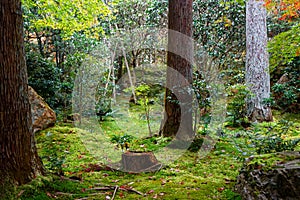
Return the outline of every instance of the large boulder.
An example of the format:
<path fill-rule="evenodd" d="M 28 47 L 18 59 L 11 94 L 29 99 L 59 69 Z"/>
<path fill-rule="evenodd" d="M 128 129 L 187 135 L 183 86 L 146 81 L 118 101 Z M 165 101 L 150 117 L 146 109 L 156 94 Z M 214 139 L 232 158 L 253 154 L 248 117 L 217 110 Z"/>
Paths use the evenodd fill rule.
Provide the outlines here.
<path fill-rule="evenodd" d="M 274 154 L 269 154 L 262 156 L 258 156 L 250 158 L 246 163 L 239 176 L 237 183 L 235 187 L 236 191 L 240 194 L 243 199 L 248 200 L 300 200 L 300 152 L 285 152 Z"/>
<path fill-rule="evenodd" d="M 55 113 L 43 99 L 40 95 L 37 94 L 35 90 L 31 87 L 29 85 L 29 100 L 31 104 L 31 108 L 33 124 L 33 131 L 35 132 L 45 129 L 54 125 L 56 121 L 56 115 Z"/>

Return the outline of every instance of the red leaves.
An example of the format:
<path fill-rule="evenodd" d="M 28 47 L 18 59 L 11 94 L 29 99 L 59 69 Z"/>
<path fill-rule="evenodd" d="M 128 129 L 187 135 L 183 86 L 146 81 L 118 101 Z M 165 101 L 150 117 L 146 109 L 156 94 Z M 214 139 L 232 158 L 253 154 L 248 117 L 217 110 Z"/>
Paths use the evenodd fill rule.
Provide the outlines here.
<path fill-rule="evenodd" d="M 120 198 L 124 198 L 125 196 L 123 192 L 120 192 L 119 195 Z"/>
<path fill-rule="evenodd" d="M 277 19 L 281 20 L 285 20 L 290 21 L 294 19 L 299 17 L 300 9 L 300 4 L 299 0 L 280 0 L 279 2 L 276 0 L 265 0 L 265 5 L 267 9 L 271 12 L 276 15 L 278 14 L 281 16 Z"/>

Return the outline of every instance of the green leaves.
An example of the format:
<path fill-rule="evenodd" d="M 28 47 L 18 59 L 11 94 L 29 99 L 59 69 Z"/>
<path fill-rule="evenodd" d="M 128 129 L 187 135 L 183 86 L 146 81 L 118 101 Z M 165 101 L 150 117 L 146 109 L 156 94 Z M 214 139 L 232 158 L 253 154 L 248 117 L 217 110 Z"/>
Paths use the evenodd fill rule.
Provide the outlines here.
<path fill-rule="evenodd" d="M 274 126 L 270 126 L 265 133 L 262 129 L 261 131 L 256 133 L 252 136 L 250 134 L 251 140 L 251 141 L 255 146 L 257 154 L 266 153 L 271 153 L 285 151 L 293 151 L 300 141 L 300 138 L 288 139 L 284 139 L 287 137 L 287 133 L 289 130 L 293 125 L 294 124 L 290 122 L 285 120 L 281 120 Z"/>
<path fill-rule="evenodd" d="M 194 0 L 194 20 L 194 37 L 204 48 L 214 60 L 216 59 L 219 65 L 228 68 L 233 65 L 243 65 L 242 60 L 243 56 L 244 56 L 243 52 L 245 51 L 245 5 L 235 1 L 231 0 L 212 0 L 206 1 Z"/>
<path fill-rule="evenodd" d="M 278 66 L 287 64 L 295 59 L 295 57 L 299 57 L 300 55 L 300 24 L 296 24 L 291 30 L 284 32 L 283 32 L 274 37 L 268 44 L 270 55 L 270 67 L 271 71 L 278 67 Z"/>
<path fill-rule="evenodd" d="M 109 15 L 110 11 L 106 5 L 100 0 L 41 0 L 37 1 L 29 0 L 23 0 L 22 2 L 25 13 L 25 17 L 30 21 L 31 27 L 36 29 L 41 30 L 47 27 L 54 29 L 61 30 L 64 38 L 68 38 L 76 32 L 82 31 L 88 35 L 96 37 L 104 33 L 102 28 L 99 23 L 101 19 L 103 19 Z"/>

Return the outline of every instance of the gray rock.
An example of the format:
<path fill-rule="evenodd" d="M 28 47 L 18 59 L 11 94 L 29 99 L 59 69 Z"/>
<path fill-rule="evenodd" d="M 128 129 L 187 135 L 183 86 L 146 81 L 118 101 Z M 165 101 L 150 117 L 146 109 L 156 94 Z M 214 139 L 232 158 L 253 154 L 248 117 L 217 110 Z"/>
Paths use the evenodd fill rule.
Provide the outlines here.
<path fill-rule="evenodd" d="M 236 191 L 240 194 L 243 199 L 250 200 L 300 200 L 300 152 L 282 152 L 275 155 L 281 159 L 274 166 L 268 167 L 255 163 L 255 158 L 252 160 L 250 165 L 245 164 L 245 166 L 238 177 L 237 183 L 235 187 Z"/>

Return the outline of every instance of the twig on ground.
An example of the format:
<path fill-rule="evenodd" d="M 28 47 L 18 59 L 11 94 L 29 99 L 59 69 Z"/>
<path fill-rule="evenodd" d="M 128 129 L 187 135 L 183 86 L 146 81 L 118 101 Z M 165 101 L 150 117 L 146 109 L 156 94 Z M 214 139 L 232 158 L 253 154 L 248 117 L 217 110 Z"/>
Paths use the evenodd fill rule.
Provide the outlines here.
<path fill-rule="evenodd" d="M 120 190 L 132 192 L 136 193 L 143 196 L 145 195 L 141 192 L 134 189 L 130 189 L 120 188 Z"/>
<path fill-rule="evenodd" d="M 116 194 L 119 187 L 117 186 L 115 186 L 115 189 L 111 200 L 114 200 Z"/>
<path fill-rule="evenodd" d="M 115 186 L 106 186 L 105 187 L 101 187 L 89 188 L 85 189 L 88 190 L 95 190 L 99 191 L 104 190 L 111 190 L 115 189 Z"/>
<path fill-rule="evenodd" d="M 72 196 L 77 194 L 68 193 L 60 192 L 56 192 L 55 195 L 59 195 Z"/>
<path fill-rule="evenodd" d="M 117 187 L 118 187 L 119 190 L 130 192 L 133 192 L 140 195 L 144 196 L 145 195 L 141 192 L 131 188 L 125 187 L 120 186 L 120 187 L 116 186 L 114 186 L 108 185 L 110 186 L 99 187 L 91 188 L 86 189 L 89 190 L 99 190 L 97 191 L 106 190 L 115 190 L 116 188 Z M 102 184 L 98 184 L 96 185 L 103 186 Z"/>
<path fill-rule="evenodd" d="M 76 182 L 81 182 L 81 180 L 74 179 L 68 178 L 64 176 L 60 176 L 61 180 L 66 180 Z"/>
<path fill-rule="evenodd" d="M 20 198 L 21 196 L 25 191 L 26 190 L 22 190 L 18 193 L 17 197 Z"/>

